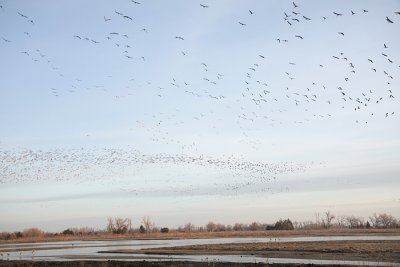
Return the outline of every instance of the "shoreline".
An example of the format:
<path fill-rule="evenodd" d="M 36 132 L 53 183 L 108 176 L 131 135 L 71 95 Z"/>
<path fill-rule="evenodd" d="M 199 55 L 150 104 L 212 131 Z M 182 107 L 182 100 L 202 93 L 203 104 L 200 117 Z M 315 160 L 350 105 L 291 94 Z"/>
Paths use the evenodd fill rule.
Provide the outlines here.
<path fill-rule="evenodd" d="M 179 256 L 180 255 L 234 255 L 253 256 L 265 258 L 281 258 L 306 259 L 365 261 L 394 262 L 400 262 L 400 241 L 321 241 L 319 242 L 306 242 L 264 243 L 246 243 L 198 245 L 169 247 L 150 249 L 132 250 L 134 249 L 119 249 L 108 251 L 99 251 L 99 253 L 124 253 L 128 254 L 169 255 Z"/>

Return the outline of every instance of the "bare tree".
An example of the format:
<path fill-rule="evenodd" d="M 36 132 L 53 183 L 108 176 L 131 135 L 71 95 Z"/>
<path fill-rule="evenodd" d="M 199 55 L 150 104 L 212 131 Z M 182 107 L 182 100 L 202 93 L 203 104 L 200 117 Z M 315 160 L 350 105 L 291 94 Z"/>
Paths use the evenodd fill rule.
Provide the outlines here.
<path fill-rule="evenodd" d="M 192 232 L 194 230 L 195 226 L 190 222 L 186 223 L 183 229 L 185 232 Z"/>
<path fill-rule="evenodd" d="M 118 234 L 123 234 L 127 232 L 129 228 L 130 219 L 126 218 L 125 219 L 121 218 L 108 218 L 108 221 L 106 229 L 107 232 Z"/>
<path fill-rule="evenodd" d="M 325 218 L 322 219 L 323 226 L 326 228 L 330 228 L 332 226 L 332 222 L 335 217 L 330 211 L 328 211 L 324 213 L 325 217 Z"/>
<path fill-rule="evenodd" d="M 132 232 L 132 221 L 129 217 L 127 220 L 128 231 L 129 233 Z"/>
<path fill-rule="evenodd" d="M 216 231 L 217 229 L 217 225 L 213 222 L 209 222 L 206 226 L 207 231 L 212 232 Z"/>
<path fill-rule="evenodd" d="M 373 225 L 373 227 L 378 228 L 394 228 L 398 226 L 398 222 L 397 222 L 396 218 L 389 214 L 383 213 L 378 215 L 375 213 L 374 215 L 370 217 L 370 219 Z"/>
<path fill-rule="evenodd" d="M 142 219 L 142 223 L 144 226 L 145 230 L 148 234 L 152 232 L 155 225 L 154 224 L 150 219 L 148 215 L 147 217 L 143 217 Z"/>
<path fill-rule="evenodd" d="M 364 219 L 360 217 L 352 216 L 347 216 L 346 218 L 345 216 L 346 223 L 349 228 L 363 228 L 364 226 Z"/>
<path fill-rule="evenodd" d="M 233 225 L 233 230 L 236 231 L 242 231 L 246 229 L 246 226 L 244 224 L 240 223 L 235 223 L 234 227 Z"/>
<path fill-rule="evenodd" d="M 251 222 L 253 223 L 249 224 L 249 230 L 254 231 L 259 230 L 260 226 L 260 224 L 256 222 Z"/>
<path fill-rule="evenodd" d="M 113 218 L 109 217 L 107 220 L 107 222 L 106 231 L 110 233 L 113 233 L 115 228 L 114 229 L 114 225 Z"/>
<path fill-rule="evenodd" d="M 337 227 L 340 228 L 346 227 L 345 226 L 345 217 L 341 216 L 337 216 L 336 219 L 337 223 Z"/>
<path fill-rule="evenodd" d="M 226 226 L 223 224 L 220 223 L 216 224 L 216 231 L 226 231 Z"/>
<path fill-rule="evenodd" d="M 114 220 L 115 230 L 114 232 L 118 234 L 123 234 L 127 232 L 128 230 L 128 220 L 127 218 L 123 219 L 124 218 L 115 218 Z"/>

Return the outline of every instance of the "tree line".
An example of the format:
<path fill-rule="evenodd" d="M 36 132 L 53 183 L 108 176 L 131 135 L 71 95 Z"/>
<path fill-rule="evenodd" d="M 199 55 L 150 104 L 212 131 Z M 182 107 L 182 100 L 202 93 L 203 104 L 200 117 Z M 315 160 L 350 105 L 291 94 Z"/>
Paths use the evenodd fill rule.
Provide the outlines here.
<path fill-rule="evenodd" d="M 310 220 L 301 222 L 295 221 L 293 222 L 289 219 L 281 219 L 272 224 L 253 222 L 248 224 L 244 223 L 227 224 L 217 223 L 211 221 L 203 226 L 196 226 L 190 222 L 187 223 L 174 229 L 170 229 L 167 227 L 158 227 L 148 216 L 141 219 L 141 224 L 134 228 L 131 218 L 108 218 L 105 229 L 101 230 L 96 230 L 90 227 L 73 228 L 69 228 L 59 233 L 53 233 L 45 232 L 37 228 L 29 228 L 22 231 L 14 232 L 0 232 L 0 240 L 11 240 L 21 238 L 33 238 L 53 237 L 57 236 L 61 237 L 70 236 L 85 236 L 111 234 L 146 234 L 157 233 L 180 232 L 184 233 L 199 232 L 213 232 L 236 231 L 260 231 L 283 230 L 308 229 L 328 229 L 332 228 L 341 229 L 347 228 L 354 229 L 364 229 L 373 228 L 377 229 L 400 228 L 400 221 L 393 216 L 386 213 L 374 214 L 367 219 L 362 217 L 350 216 L 337 216 L 329 211 L 315 214 L 315 220 Z"/>

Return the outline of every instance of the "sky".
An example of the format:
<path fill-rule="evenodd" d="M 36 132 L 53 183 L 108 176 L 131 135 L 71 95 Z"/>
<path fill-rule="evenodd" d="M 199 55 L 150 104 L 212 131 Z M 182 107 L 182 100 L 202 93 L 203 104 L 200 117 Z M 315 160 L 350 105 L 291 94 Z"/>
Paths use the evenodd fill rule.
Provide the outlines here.
<path fill-rule="evenodd" d="M 355 215 L 366 219 L 374 213 L 388 213 L 400 218 L 400 107 L 399 103 L 400 53 L 400 2 L 395 0 L 373 1 L 277 1 L 180 0 L 56 1 L 0 0 L 0 231 L 15 231 L 34 226 L 49 231 L 61 231 L 69 227 L 88 226 L 104 230 L 108 217 L 129 217 L 137 228 L 143 216 L 148 216 L 159 226 L 175 227 L 190 222 L 199 226 L 211 221 L 229 224 L 257 222 L 272 223 L 281 218 L 290 218 L 294 221 L 312 220 L 317 212 L 330 211 L 338 216 Z"/>

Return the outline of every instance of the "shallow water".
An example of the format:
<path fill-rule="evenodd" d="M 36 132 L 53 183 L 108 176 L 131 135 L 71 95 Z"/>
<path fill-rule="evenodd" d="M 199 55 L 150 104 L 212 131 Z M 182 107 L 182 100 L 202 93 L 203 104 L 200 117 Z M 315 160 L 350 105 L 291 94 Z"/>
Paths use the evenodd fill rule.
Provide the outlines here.
<path fill-rule="evenodd" d="M 162 240 L 124 240 L 102 241 L 71 241 L 53 242 L 8 244 L 0 245 L 0 256 L 4 260 L 45 260 L 54 261 L 77 260 L 106 260 L 110 259 L 131 261 L 144 259 L 153 261 L 164 260 L 179 260 L 205 262 L 219 261 L 224 262 L 241 262 L 252 263 L 256 262 L 271 263 L 310 263 L 322 265 L 336 264 L 347 265 L 374 266 L 400 266 L 400 263 L 391 263 L 360 261 L 355 261 L 304 259 L 268 258 L 245 255 L 159 255 L 137 254 L 133 255 L 121 253 L 99 253 L 99 251 L 107 251 L 119 249 L 138 249 L 195 245 L 218 244 L 241 243 L 293 242 L 332 241 L 354 241 L 359 240 L 363 241 L 374 240 L 391 241 L 396 240 L 400 241 L 400 236 L 315 236 L 311 237 L 291 237 L 245 238 L 232 238 L 198 239 Z M 27 249 L 29 251 L 3 252 L 11 248 L 20 250 Z M 49 248 L 39 250 L 39 248 Z"/>

